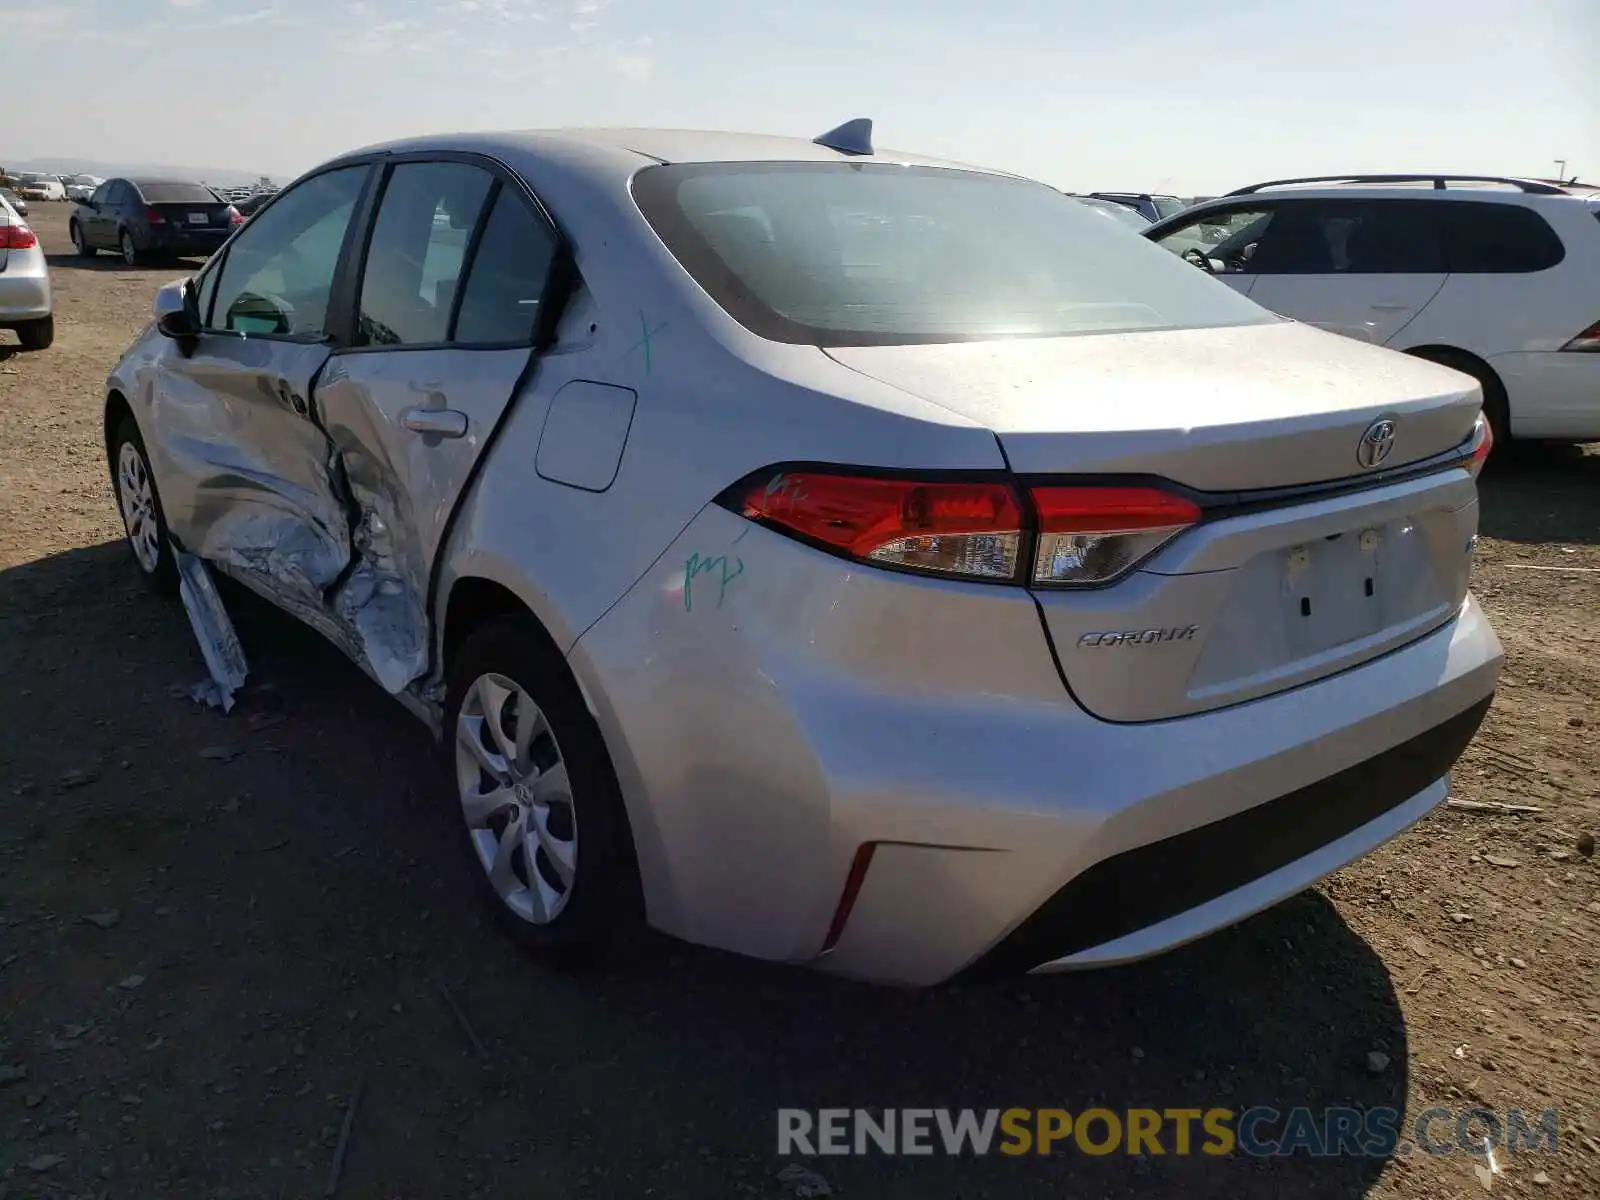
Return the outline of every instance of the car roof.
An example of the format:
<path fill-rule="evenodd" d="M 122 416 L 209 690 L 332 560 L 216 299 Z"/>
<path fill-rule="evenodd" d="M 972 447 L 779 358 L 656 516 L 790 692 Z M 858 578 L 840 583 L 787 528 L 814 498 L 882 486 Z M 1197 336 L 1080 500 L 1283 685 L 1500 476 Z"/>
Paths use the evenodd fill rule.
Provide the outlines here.
<path fill-rule="evenodd" d="M 1265 188 L 1243 194 L 1222 195 L 1195 204 L 1186 213 L 1220 207 L 1246 207 L 1253 202 L 1318 199 L 1404 199 L 1455 202 L 1487 201 L 1528 206 L 1585 202 L 1590 198 L 1588 193 L 1576 192 L 1557 194 L 1528 193 L 1511 188 L 1490 185 L 1441 188 L 1404 185 L 1336 185 L 1309 187 L 1302 186 Z"/>
<path fill-rule="evenodd" d="M 572 166 L 614 170 L 628 176 L 648 164 L 735 162 L 876 162 L 945 168 L 1003 175 L 1008 173 L 964 163 L 887 149 L 875 149 L 871 155 L 846 154 L 801 137 L 708 130 L 618 127 L 614 128 L 571 128 L 449 134 L 410 138 L 367 146 L 340 156 L 334 162 L 377 153 L 395 154 L 432 151 L 470 151 L 508 160 L 527 155 L 558 158 Z"/>
<path fill-rule="evenodd" d="M 125 181 L 131 183 L 135 186 L 142 189 L 149 186 L 170 186 L 174 185 L 185 186 L 207 187 L 209 186 L 194 180 L 171 177 L 140 177 L 123 177 Z"/>

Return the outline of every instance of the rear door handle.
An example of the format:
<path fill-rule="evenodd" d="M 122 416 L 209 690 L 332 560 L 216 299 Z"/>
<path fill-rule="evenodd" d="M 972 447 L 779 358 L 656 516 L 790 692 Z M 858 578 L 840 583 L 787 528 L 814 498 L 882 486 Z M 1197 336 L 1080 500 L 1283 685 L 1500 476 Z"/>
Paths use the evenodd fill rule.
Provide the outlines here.
<path fill-rule="evenodd" d="M 1383 303 L 1375 303 L 1370 306 L 1377 311 L 1402 311 L 1414 307 L 1412 304 L 1400 302 L 1387 302 Z"/>
<path fill-rule="evenodd" d="M 401 427 L 413 432 L 447 438 L 460 438 L 466 435 L 469 424 L 467 414 L 456 410 L 445 409 L 417 408 L 413 407 L 403 411 L 400 418 Z"/>

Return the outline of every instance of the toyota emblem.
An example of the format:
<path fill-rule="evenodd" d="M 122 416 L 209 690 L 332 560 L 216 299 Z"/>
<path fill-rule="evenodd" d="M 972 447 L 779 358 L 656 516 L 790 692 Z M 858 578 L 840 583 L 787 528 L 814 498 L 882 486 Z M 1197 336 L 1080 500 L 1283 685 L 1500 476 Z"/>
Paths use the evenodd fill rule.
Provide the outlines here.
<path fill-rule="evenodd" d="M 1358 443 L 1356 454 L 1359 465 L 1366 469 L 1373 469 L 1384 463 L 1392 452 L 1395 443 L 1396 431 L 1395 421 L 1388 419 L 1382 419 L 1371 424 L 1362 435 Z"/>

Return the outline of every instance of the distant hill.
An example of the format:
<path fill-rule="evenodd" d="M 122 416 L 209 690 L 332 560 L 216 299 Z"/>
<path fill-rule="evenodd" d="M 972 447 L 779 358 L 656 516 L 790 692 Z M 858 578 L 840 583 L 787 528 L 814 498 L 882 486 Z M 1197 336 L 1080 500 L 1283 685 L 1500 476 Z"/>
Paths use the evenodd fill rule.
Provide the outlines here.
<path fill-rule="evenodd" d="M 241 187 L 255 184 L 262 172 L 141 162 L 117 162 L 71 157 L 46 157 L 21 160 L 6 160 L 0 163 L 11 173 L 36 172 L 51 174 L 89 174 L 101 177 L 126 176 L 161 176 L 200 181 L 223 187 Z M 280 184 L 288 182 L 289 176 L 275 174 L 274 179 Z"/>

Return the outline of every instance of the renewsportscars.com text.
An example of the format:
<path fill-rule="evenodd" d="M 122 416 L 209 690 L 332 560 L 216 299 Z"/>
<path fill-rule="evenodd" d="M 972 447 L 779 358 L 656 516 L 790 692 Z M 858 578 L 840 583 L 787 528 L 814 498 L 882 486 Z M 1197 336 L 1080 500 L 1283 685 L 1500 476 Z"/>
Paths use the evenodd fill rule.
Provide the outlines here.
<path fill-rule="evenodd" d="M 1413 1153 L 1485 1155 L 1488 1146 L 1513 1153 L 1536 1149 L 1556 1152 L 1558 1128 L 1555 1109 L 1528 1115 L 1518 1110 L 1428 1108 L 1408 1125 L 1397 1109 L 1340 1107 L 1279 1109 L 1260 1105 L 1242 1111 L 1228 1108 L 1030 1109 L 778 1109 L 777 1117 L 779 1155 L 1042 1155 L 1061 1153 L 1151 1155 L 1369 1157 L 1407 1156 Z"/>

